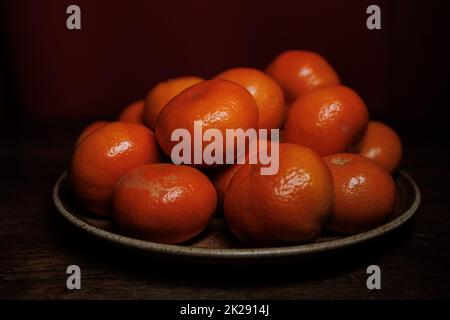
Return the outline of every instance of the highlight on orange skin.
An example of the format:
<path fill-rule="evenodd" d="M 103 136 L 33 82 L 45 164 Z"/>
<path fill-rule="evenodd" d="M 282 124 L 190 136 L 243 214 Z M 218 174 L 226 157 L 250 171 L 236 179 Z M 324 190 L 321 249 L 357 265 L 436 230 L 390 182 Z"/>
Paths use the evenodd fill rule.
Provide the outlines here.
<path fill-rule="evenodd" d="M 293 50 L 282 52 L 273 60 L 266 69 L 266 73 L 276 80 L 281 87 L 287 100 L 293 101 L 303 94 L 312 90 L 330 85 L 340 84 L 340 80 L 336 72 L 332 67 L 322 56 L 317 53 L 311 51 Z"/>
<path fill-rule="evenodd" d="M 284 98 L 282 90 L 275 80 L 260 70 L 252 68 L 234 68 L 225 71 L 215 76 L 215 79 L 222 79 L 235 82 L 243 86 L 251 93 L 255 100 L 258 107 L 259 114 L 258 127 L 261 129 L 273 129 L 281 127 L 284 116 Z"/>
<path fill-rule="evenodd" d="M 135 123 L 143 124 L 143 116 L 145 100 L 139 100 L 129 105 L 125 108 L 124 109 L 119 116 L 119 121 Z"/>
<path fill-rule="evenodd" d="M 400 138 L 394 130 L 382 122 L 374 121 L 370 121 L 362 139 L 355 148 L 355 152 L 374 161 L 390 173 L 393 173 L 398 167 L 402 158 L 402 144 Z"/>
<path fill-rule="evenodd" d="M 161 111 L 170 100 L 187 88 L 204 80 L 202 78 L 194 76 L 184 76 L 164 81 L 159 83 L 150 90 L 146 98 L 145 103 L 144 112 L 143 118 L 146 125 L 153 130 L 155 129 L 156 123 L 158 116 Z"/>
<path fill-rule="evenodd" d="M 216 192 L 213 185 L 203 173 L 192 167 L 183 165 L 163 164 L 159 163 L 140 166 L 125 174 L 115 185 L 113 198 L 114 208 L 114 220 L 122 232 L 128 235 L 145 240 L 171 244 L 184 242 L 192 238 L 204 230 L 215 211 L 217 200 Z"/>

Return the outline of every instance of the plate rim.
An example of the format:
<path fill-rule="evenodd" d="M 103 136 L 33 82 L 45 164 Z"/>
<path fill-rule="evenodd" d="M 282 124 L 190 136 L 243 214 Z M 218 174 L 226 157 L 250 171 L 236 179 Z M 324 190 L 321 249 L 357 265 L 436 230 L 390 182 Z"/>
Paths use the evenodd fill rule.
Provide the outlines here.
<path fill-rule="evenodd" d="M 183 256 L 187 258 L 244 259 L 275 257 L 287 257 L 322 253 L 347 247 L 350 242 L 352 246 L 368 241 L 386 234 L 402 225 L 412 217 L 419 207 L 421 200 L 421 194 L 417 185 L 410 175 L 403 170 L 399 170 L 397 175 L 401 176 L 410 183 L 414 191 L 414 199 L 411 205 L 404 213 L 392 220 L 376 228 L 361 233 L 327 241 L 320 242 L 278 247 L 248 248 L 206 248 L 194 247 L 172 244 L 166 244 L 147 241 L 133 238 L 99 228 L 80 219 L 66 209 L 63 201 L 59 195 L 62 183 L 67 176 L 67 172 L 63 172 L 58 178 L 52 190 L 52 195 L 54 204 L 60 213 L 69 223 L 95 237 L 112 242 L 119 245 L 160 255 L 170 255 L 179 257 Z"/>

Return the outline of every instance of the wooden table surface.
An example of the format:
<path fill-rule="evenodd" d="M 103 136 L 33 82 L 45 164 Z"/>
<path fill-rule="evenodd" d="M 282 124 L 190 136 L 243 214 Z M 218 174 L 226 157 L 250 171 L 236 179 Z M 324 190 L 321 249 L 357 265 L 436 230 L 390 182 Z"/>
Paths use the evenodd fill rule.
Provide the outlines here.
<path fill-rule="evenodd" d="M 85 123 L 77 123 L 70 125 L 37 124 L 24 126 L 12 137 L 2 135 L 0 152 L 2 168 L 0 175 L 0 209 L 2 221 L 0 227 L 0 299 L 243 299 L 392 299 L 450 298 L 450 263 L 449 156 L 446 147 L 426 140 L 409 140 L 405 147 L 405 160 L 403 166 L 414 178 L 422 192 L 422 203 L 415 217 L 402 228 L 380 240 L 334 257 L 310 262 L 268 267 L 238 268 L 203 267 L 161 262 L 131 254 L 98 242 L 74 229 L 61 218 L 52 203 L 51 190 L 58 175 L 67 168 L 74 139 Z M 373 264 L 380 265 L 382 290 L 369 291 L 366 286 L 366 267 Z M 70 291 L 66 287 L 66 267 L 73 264 L 80 265 L 82 289 Z"/>

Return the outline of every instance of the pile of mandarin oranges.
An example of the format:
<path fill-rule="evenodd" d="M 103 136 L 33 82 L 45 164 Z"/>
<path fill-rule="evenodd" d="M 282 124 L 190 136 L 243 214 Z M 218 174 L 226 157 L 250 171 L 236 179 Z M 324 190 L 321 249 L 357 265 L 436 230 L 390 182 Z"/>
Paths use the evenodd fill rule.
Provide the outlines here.
<path fill-rule="evenodd" d="M 91 124 L 81 133 L 75 145 L 68 176 L 70 190 L 79 203 L 94 215 L 111 216 L 121 233 L 138 239 L 169 244 L 183 243 L 202 233 L 214 215 L 223 216 L 232 234 L 247 246 L 274 246 L 298 244 L 312 241 L 325 231 L 337 234 L 355 234 L 377 227 L 389 219 L 393 212 L 396 200 L 396 186 L 391 174 L 395 173 L 402 158 L 402 147 L 398 135 L 389 127 L 381 122 L 370 121 L 366 104 L 355 91 L 341 83 L 339 76 L 328 62 L 319 54 L 308 51 L 293 50 L 284 52 L 275 58 L 264 71 L 251 68 L 234 68 L 223 72 L 208 80 L 193 76 L 184 76 L 159 83 L 150 90 L 146 98 L 127 106 L 115 122 L 98 121 Z M 210 166 L 203 163 L 192 165 L 172 163 L 170 155 L 175 142 L 171 141 L 171 133 L 180 127 L 193 132 L 194 121 L 201 121 L 204 129 L 213 128 L 225 134 L 225 129 L 280 129 L 278 172 L 272 175 L 262 175 L 259 163 L 230 164 Z"/>

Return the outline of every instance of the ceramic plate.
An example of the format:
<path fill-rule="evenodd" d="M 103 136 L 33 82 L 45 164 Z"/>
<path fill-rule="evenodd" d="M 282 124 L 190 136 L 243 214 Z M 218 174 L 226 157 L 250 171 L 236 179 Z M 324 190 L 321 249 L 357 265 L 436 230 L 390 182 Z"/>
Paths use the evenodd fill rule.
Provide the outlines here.
<path fill-rule="evenodd" d="M 318 238 L 312 243 L 282 247 L 248 248 L 235 239 L 229 231 L 223 218 L 219 214 L 215 217 L 205 231 L 195 238 L 186 243 L 178 245 L 169 245 L 139 240 L 121 235 L 110 218 L 99 218 L 82 209 L 74 200 L 68 190 L 66 180 L 66 173 L 62 174 L 57 181 L 53 190 L 53 199 L 58 210 L 69 223 L 96 238 L 127 249 L 155 257 L 178 261 L 211 264 L 254 264 L 273 263 L 306 258 L 333 253 L 341 249 L 355 246 L 382 236 L 387 233 L 399 227 L 412 217 L 420 204 L 420 191 L 411 177 L 405 171 L 399 171 L 395 176 L 398 194 L 397 202 L 394 214 L 390 221 L 374 229 L 358 234 L 349 236 L 329 235 L 324 235 Z"/>

